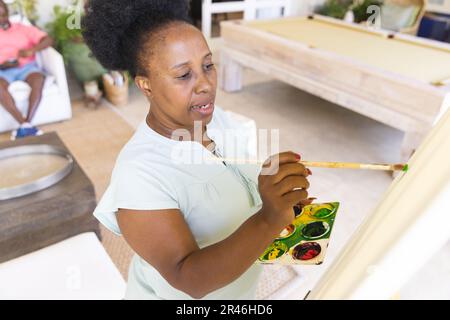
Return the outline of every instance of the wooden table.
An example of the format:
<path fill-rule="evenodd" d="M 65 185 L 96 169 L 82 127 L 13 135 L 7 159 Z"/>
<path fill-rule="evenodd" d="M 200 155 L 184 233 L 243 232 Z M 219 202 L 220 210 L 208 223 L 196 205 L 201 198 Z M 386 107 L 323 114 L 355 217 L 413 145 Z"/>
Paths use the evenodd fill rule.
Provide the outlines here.
<path fill-rule="evenodd" d="M 98 221 L 93 217 L 92 213 L 96 206 L 96 200 L 94 187 L 73 156 L 74 160 L 74 165 L 71 173 L 58 183 L 44 190 L 21 197 L 8 200 L 0 201 L 0 263 L 23 255 L 51 245 L 81 233 L 92 231 L 101 239 Z M 38 144 L 47 144 L 59 147 L 70 153 L 56 133 L 52 132 L 41 136 L 25 138 L 14 141 L 0 143 L 0 149 L 16 146 Z"/>
<path fill-rule="evenodd" d="M 432 126 L 438 117 L 450 104 L 450 45 L 434 41 L 391 32 L 371 30 L 361 26 L 326 17 L 316 16 L 297 17 L 260 21 L 244 21 L 240 20 L 221 22 L 221 32 L 224 44 L 221 54 L 221 66 L 219 84 L 222 89 L 229 92 L 242 90 L 242 67 L 248 67 L 278 79 L 305 91 L 405 132 L 401 153 L 401 160 L 406 161 Z"/>

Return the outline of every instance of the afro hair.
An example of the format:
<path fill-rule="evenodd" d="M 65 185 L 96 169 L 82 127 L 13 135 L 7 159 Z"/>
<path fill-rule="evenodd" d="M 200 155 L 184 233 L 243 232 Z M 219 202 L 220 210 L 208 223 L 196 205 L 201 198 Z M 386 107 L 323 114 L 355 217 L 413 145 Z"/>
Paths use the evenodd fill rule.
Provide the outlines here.
<path fill-rule="evenodd" d="M 86 6 L 86 13 L 82 21 L 82 32 L 85 42 L 99 62 L 107 69 L 114 70 L 128 70 L 132 77 L 146 73 L 140 60 L 140 53 L 145 50 L 144 43 L 150 35 L 159 30 L 168 24 L 179 21 L 192 24 L 189 14 L 189 7 L 188 0 L 89 0 Z"/>

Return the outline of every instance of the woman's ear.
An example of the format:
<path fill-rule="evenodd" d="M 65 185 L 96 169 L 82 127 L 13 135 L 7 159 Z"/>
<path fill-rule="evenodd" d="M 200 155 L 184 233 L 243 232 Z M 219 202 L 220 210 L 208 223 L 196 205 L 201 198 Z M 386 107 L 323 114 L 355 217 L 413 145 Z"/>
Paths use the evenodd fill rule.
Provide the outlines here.
<path fill-rule="evenodd" d="M 152 92 L 150 82 L 148 78 L 146 77 L 140 76 L 136 76 L 135 79 L 135 83 L 140 90 L 149 98 L 153 97 L 152 96 Z"/>

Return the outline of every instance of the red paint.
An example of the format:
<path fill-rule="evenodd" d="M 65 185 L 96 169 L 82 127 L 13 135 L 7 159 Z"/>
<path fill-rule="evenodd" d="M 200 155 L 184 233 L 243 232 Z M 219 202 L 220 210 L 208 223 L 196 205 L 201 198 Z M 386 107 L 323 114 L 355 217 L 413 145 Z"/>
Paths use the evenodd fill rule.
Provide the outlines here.
<path fill-rule="evenodd" d="M 310 260 L 318 256 L 321 252 L 321 247 L 318 243 L 314 242 L 309 242 L 301 244 L 295 247 L 292 253 L 292 257 L 295 259 L 300 260 Z"/>
<path fill-rule="evenodd" d="M 309 249 L 311 250 L 309 250 L 300 258 L 303 260 L 309 260 L 315 257 L 320 253 L 315 250 Z"/>

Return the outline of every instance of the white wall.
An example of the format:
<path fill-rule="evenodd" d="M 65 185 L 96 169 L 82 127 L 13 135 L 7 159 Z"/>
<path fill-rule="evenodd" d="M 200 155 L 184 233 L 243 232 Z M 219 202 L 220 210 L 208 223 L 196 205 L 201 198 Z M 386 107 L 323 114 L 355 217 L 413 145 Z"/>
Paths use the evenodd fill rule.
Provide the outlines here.
<path fill-rule="evenodd" d="M 314 9 L 323 4 L 326 0 L 291 0 L 291 3 L 293 15 L 306 15 L 311 13 L 315 10 Z"/>
<path fill-rule="evenodd" d="M 70 0 L 38 0 L 37 11 L 38 11 L 39 19 L 38 23 L 37 23 L 40 27 L 44 27 L 46 23 L 47 23 L 52 20 L 53 16 L 53 7 L 56 5 L 66 6 L 71 4 L 73 2 Z"/>
<path fill-rule="evenodd" d="M 42 27 L 48 22 L 52 20 L 53 15 L 53 7 L 56 5 L 60 5 L 65 6 L 70 4 L 73 2 L 70 0 L 38 0 L 38 5 L 37 9 L 39 17 L 38 25 Z M 324 3 L 327 0 L 291 0 L 292 12 L 293 15 L 305 15 L 311 13 L 318 6 Z M 259 16 L 268 18 L 273 17 L 274 13 L 273 10 L 262 10 Z"/>
<path fill-rule="evenodd" d="M 326 0 L 291 0 L 291 16 L 306 15 L 311 14 L 317 7 L 323 4 Z M 275 10 L 272 8 L 265 9 L 259 9 L 257 15 L 258 18 L 266 19 L 275 18 L 281 16 L 281 10 Z"/>

